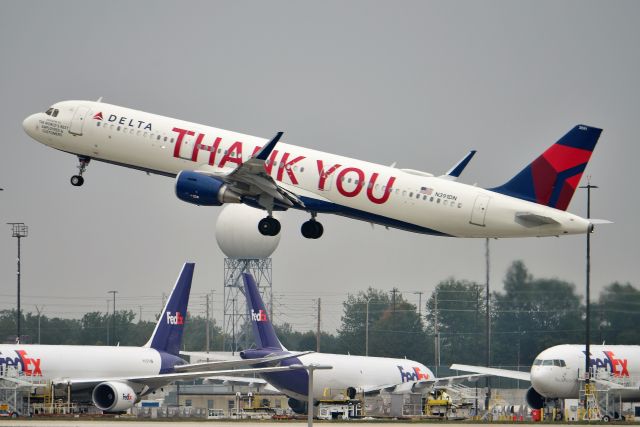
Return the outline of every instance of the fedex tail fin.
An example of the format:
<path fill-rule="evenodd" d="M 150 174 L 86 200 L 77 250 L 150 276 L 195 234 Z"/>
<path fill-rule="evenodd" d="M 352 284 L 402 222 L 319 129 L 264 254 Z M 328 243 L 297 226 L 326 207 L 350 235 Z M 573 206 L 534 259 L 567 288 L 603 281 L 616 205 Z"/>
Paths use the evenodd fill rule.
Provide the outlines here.
<path fill-rule="evenodd" d="M 159 318 L 153 333 L 150 339 L 144 347 L 150 347 L 156 350 L 174 355 L 179 355 L 186 318 L 188 303 L 194 268 L 195 263 L 185 263 L 168 300 Z"/>
<path fill-rule="evenodd" d="M 577 125 L 519 173 L 504 185 L 489 190 L 562 210 L 566 210 L 577 187 L 595 146 L 600 136 L 602 129 L 581 125 Z"/>
<path fill-rule="evenodd" d="M 273 326 L 267 316 L 267 312 L 265 306 L 258 290 L 258 288 L 252 275 L 248 273 L 243 273 L 243 278 L 245 290 L 245 294 L 249 311 L 251 318 L 255 342 L 259 349 L 263 349 L 286 350 L 277 337 Z"/>

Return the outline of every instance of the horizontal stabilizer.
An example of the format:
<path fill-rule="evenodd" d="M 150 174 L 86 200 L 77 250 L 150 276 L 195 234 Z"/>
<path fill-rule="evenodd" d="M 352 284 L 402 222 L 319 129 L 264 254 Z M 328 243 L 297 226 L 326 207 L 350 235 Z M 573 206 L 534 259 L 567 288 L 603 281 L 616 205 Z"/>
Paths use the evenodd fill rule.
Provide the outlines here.
<path fill-rule="evenodd" d="M 528 212 L 517 212 L 515 215 L 517 222 L 526 227 L 534 227 L 548 225 L 553 225 L 560 223 L 554 219 L 550 217 L 532 213 Z"/>
<path fill-rule="evenodd" d="M 600 225 L 609 224 L 613 224 L 614 222 L 609 220 L 603 219 L 589 219 L 589 222 L 594 225 Z"/>
<path fill-rule="evenodd" d="M 526 372 L 503 369 L 468 365 L 458 364 L 454 364 L 450 366 L 450 369 L 455 370 L 478 373 L 483 374 L 500 377 L 516 379 L 517 380 L 530 381 L 530 373 Z"/>

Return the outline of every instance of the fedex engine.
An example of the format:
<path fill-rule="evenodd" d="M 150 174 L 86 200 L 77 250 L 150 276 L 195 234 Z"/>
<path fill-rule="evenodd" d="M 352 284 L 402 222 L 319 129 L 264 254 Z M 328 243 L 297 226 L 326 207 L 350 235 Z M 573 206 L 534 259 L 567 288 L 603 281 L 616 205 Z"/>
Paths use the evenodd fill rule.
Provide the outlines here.
<path fill-rule="evenodd" d="M 184 170 L 179 173 L 176 178 L 176 187 L 175 185 L 176 196 L 181 200 L 193 204 L 203 206 L 219 206 L 225 203 L 241 203 L 241 196 L 229 189 L 226 183 L 219 179 L 205 174 Z"/>
<path fill-rule="evenodd" d="M 110 381 L 101 383 L 95 387 L 92 393 L 92 399 L 95 406 L 99 409 L 106 412 L 118 412 L 125 411 L 133 407 L 138 398 L 135 392 L 128 384 L 121 382 Z"/>

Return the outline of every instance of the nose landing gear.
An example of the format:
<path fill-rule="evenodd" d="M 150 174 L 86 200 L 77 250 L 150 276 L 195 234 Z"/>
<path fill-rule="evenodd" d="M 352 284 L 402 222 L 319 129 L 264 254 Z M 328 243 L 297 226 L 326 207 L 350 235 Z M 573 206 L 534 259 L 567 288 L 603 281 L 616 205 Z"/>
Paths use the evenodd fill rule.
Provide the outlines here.
<path fill-rule="evenodd" d="M 74 186 L 82 186 L 84 182 L 83 173 L 85 172 L 86 168 L 90 161 L 90 158 L 86 157 L 80 157 L 79 155 L 78 160 L 79 158 L 79 163 L 78 167 L 79 173 L 78 175 L 73 175 L 70 180 L 71 184 Z"/>

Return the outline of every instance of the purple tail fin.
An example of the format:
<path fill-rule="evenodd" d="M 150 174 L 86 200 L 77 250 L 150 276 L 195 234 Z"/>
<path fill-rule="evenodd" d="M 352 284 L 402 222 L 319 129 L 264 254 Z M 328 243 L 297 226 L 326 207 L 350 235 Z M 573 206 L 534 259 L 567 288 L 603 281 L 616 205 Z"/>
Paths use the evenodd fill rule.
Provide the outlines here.
<path fill-rule="evenodd" d="M 595 146 L 600 136 L 602 129 L 581 125 L 576 126 L 508 182 L 503 185 L 489 190 L 562 210 L 566 210 L 577 187 Z"/>
<path fill-rule="evenodd" d="M 150 347 L 161 352 L 178 355 L 180 350 L 185 323 L 192 279 L 195 263 L 185 263 L 182 270 L 157 323 L 153 333 L 149 341 L 145 346 Z"/>
<path fill-rule="evenodd" d="M 277 337 L 272 324 L 268 318 L 264 303 L 261 297 L 254 279 L 252 275 L 248 273 L 243 273 L 243 278 L 245 289 L 245 294 L 252 324 L 255 342 L 259 349 L 267 349 L 286 350 L 282 345 Z"/>

